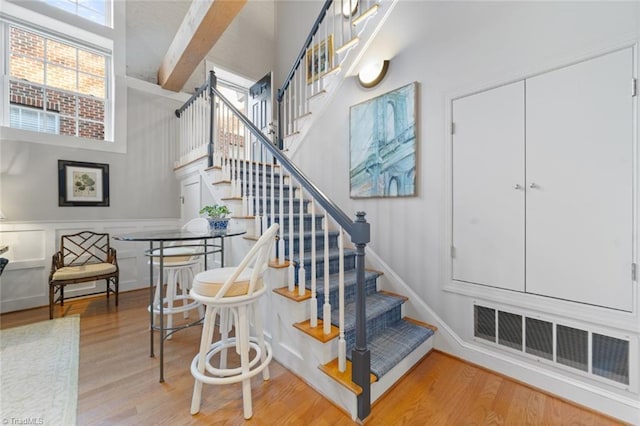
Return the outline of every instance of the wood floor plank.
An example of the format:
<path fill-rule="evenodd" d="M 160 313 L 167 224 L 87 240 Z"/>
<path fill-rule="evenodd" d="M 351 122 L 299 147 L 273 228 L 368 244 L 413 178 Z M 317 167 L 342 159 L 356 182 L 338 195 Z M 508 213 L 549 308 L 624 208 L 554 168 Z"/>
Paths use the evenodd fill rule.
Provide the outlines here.
<path fill-rule="evenodd" d="M 113 298 L 108 303 L 103 296 L 67 301 L 63 309 L 56 309 L 56 316 L 77 314 L 81 315 L 79 384 L 77 425 L 310 425 L 315 426 L 354 425 L 349 416 L 275 361 L 270 364 L 270 380 L 265 382 L 260 375 L 252 379 L 254 417 L 246 422 L 243 416 L 240 384 L 221 386 L 204 386 L 200 413 L 194 416 L 189 414 L 193 383 L 189 365 L 198 348 L 201 327 L 193 327 L 181 331 L 165 344 L 165 383 L 159 384 L 158 358 L 149 358 L 148 291 L 142 290 L 120 294 L 120 307 L 115 308 Z M 605 416 L 592 412 L 434 350 L 417 364 L 415 368 L 373 405 L 371 414 L 364 424 L 377 426 L 416 425 L 563 425 L 570 424 L 607 426 L 621 424 Z M 0 328 L 8 328 L 48 319 L 48 307 L 0 315 Z"/>

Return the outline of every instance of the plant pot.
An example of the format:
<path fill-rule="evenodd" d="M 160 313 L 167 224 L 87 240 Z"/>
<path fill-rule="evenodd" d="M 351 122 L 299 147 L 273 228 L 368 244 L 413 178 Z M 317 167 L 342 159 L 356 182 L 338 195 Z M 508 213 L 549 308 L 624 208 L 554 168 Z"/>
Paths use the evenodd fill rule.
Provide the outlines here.
<path fill-rule="evenodd" d="M 210 230 L 215 231 L 222 230 L 226 230 L 230 219 L 228 218 L 207 218 L 207 219 L 209 223 Z"/>

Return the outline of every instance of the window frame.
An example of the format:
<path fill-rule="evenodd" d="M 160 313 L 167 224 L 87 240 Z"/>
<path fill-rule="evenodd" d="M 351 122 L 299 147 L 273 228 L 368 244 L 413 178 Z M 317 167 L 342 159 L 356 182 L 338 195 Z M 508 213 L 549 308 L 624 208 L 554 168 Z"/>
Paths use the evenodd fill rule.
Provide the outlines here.
<path fill-rule="evenodd" d="M 110 73 L 112 57 L 111 53 L 95 46 L 79 42 L 71 38 L 63 38 L 59 35 L 36 27 L 31 27 L 6 20 L 1 23 L 5 37 L 3 46 L 6 53 L 4 60 L 5 64 L 4 75 L 9 85 L 6 97 L 2 99 L 3 105 L 7 105 L 11 110 L 10 96 L 10 82 L 23 83 L 42 88 L 45 95 L 44 102 L 46 107 L 47 98 L 45 93 L 49 90 L 67 94 L 75 97 L 76 102 L 74 115 L 59 113 L 59 117 L 67 117 L 73 119 L 75 123 L 75 135 L 65 134 L 60 136 L 74 137 L 104 142 L 111 142 L 112 130 L 110 126 L 112 112 L 111 108 L 112 102 L 110 96 L 111 77 Z M 10 46 L 10 37 L 11 28 L 15 28 L 44 38 L 45 40 L 68 45 L 76 49 L 80 49 L 90 53 L 105 56 L 104 78 L 104 98 L 95 98 L 104 103 L 104 118 L 102 122 L 95 120 L 80 117 L 80 98 L 91 99 L 91 95 L 77 91 L 56 87 L 48 84 L 46 68 L 49 62 L 46 57 L 47 53 L 46 46 L 43 58 L 34 58 L 38 61 L 42 59 L 44 70 L 44 83 L 32 82 L 10 76 L 10 57 L 12 53 Z M 101 123 L 103 127 L 103 139 L 85 138 L 79 135 L 81 121 L 91 123 Z M 62 67 L 73 71 L 76 75 L 76 89 L 79 84 L 79 64 L 74 68 Z M 10 127 L 10 121 L 4 120 L 4 124 Z M 92 77 L 98 77 L 92 74 L 86 74 Z M 42 113 L 47 113 L 44 107 Z"/>
<path fill-rule="evenodd" d="M 0 108 L 0 141 L 39 143 L 61 147 L 79 148 L 106 152 L 127 153 L 127 91 L 125 36 L 123 31 L 116 31 L 117 28 L 124 28 L 126 15 L 124 2 L 113 2 L 114 29 L 104 27 L 71 14 L 62 12 L 39 1 L 19 4 L 11 0 L 0 0 L 0 45 L 4 48 L 7 42 L 7 23 L 14 23 L 33 30 L 40 29 L 49 37 L 54 36 L 104 52 L 110 53 L 111 57 L 107 70 L 108 78 L 108 101 L 105 108 L 105 134 L 105 140 L 88 139 L 76 136 L 58 135 L 11 128 L 9 124 L 9 108 Z M 4 105 L 8 105 L 9 80 L 7 75 L 8 65 L 4 54 L 0 63 L 0 100 Z M 72 33 L 73 37 L 65 36 Z"/>
<path fill-rule="evenodd" d="M 51 7 L 66 13 L 76 16 L 80 18 L 96 24 L 108 27 L 112 27 L 112 14 L 113 16 L 112 8 L 113 4 L 112 0 L 102 0 L 104 4 L 104 18 L 103 22 L 99 22 L 95 20 L 86 17 L 78 13 L 78 9 L 94 10 L 81 4 L 80 4 L 79 0 L 63 0 L 69 3 L 74 5 L 75 13 L 55 5 L 52 0 L 40 0 L 49 7 Z"/>

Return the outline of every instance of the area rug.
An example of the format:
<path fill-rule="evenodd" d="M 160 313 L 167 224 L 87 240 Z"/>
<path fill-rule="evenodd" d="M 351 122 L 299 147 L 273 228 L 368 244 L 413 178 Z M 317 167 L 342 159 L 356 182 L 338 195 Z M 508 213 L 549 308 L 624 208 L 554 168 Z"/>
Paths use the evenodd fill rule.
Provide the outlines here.
<path fill-rule="evenodd" d="M 58 319 L 40 322 L 24 326 L 0 330 L 0 417 L 3 424 L 75 425 L 78 389 L 79 331 L 80 317 L 76 315 Z"/>

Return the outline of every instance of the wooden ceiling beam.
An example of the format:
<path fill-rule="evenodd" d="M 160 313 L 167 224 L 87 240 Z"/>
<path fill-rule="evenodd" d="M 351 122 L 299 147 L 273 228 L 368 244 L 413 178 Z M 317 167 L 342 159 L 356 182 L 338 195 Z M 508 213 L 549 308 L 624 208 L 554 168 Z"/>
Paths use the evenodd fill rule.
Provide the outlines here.
<path fill-rule="evenodd" d="M 193 1 L 164 58 L 158 71 L 158 84 L 165 89 L 175 91 L 180 91 L 193 72 L 209 52 L 246 3 L 248 0 L 196 0 Z"/>

